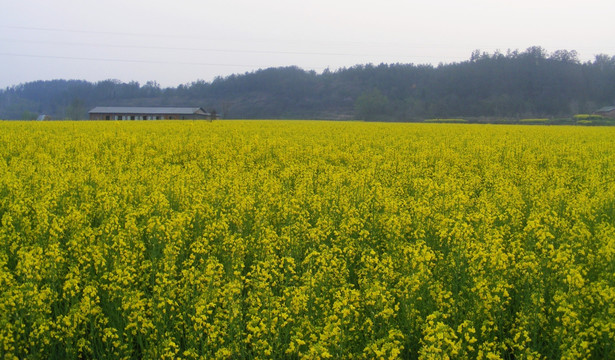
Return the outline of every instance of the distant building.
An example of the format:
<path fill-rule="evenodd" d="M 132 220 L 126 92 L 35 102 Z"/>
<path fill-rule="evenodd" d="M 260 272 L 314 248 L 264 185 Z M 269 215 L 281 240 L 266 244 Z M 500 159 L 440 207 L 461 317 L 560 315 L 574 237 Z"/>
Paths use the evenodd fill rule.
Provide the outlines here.
<path fill-rule="evenodd" d="M 111 107 L 96 107 L 88 112 L 90 120 L 175 120 L 198 119 L 211 119 L 211 115 L 202 108 L 198 107 Z"/>
<path fill-rule="evenodd" d="M 42 114 L 37 117 L 37 121 L 45 121 L 52 120 L 50 115 Z"/>
<path fill-rule="evenodd" d="M 599 115 L 607 117 L 615 118 L 615 106 L 608 106 L 597 110 L 594 113 L 597 115 Z"/>

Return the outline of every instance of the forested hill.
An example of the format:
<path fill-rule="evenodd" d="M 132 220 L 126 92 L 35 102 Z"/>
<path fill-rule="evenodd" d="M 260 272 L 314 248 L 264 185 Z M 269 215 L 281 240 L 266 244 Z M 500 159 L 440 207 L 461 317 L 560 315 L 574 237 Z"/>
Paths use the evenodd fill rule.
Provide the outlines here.
<path fill-rule="evenodd" d="M 481 117 L 506 118 L 568 116 L 578 113 L 590 113 L 603 106 L 615 105 L 615 56 L 597 55 L 594 61 L 582 63 L 578 60 L 576 51 L 559 50 L 550 54 L 540 47 L 532 47 L 523 52 L 513 51 L 491 54 L 474 52 L 469 60 L 463 62 L 436 66 L 407 64 L 360 65 L 319 74 L 294 67 L 272 68 L 216 79 L 212 82 L 198 81 L 173 88 L 160 88 L 156 82 L 149 82 L 143 85 L 136 82 L 124 83 L 112 79 L 95 83 L 71 80 L 36 81 L 0 90 L 0 119 L 30 119 L 39 114 L 49 114 L 55 119 L 86 119 L 88 109 L 97 106 L 200 106 L 208 110 L 213 110 L 227 118 L 273 118 L 356 119 L 391 121 L 404 121 L 440 117 Z"/>

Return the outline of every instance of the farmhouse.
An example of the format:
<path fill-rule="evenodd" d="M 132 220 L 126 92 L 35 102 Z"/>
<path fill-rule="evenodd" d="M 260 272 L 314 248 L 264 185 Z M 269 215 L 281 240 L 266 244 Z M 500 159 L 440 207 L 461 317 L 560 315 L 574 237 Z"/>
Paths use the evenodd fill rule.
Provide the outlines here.
<path fill-rule="evenodd" d="M 595 114 L 607 117 L 615 118 L 615 106 L 606 106 L 608 107 L 604 107 L 595 111 Z"/>
<path fill-rule="evenodd" d="M 202 108 L 198 107 L 111 107 L 96 107 L 88 112 L 90 120 L 163 120 L 170 119 L 174 120 L 195 119 L 211 119 L 211 115 Z"/>

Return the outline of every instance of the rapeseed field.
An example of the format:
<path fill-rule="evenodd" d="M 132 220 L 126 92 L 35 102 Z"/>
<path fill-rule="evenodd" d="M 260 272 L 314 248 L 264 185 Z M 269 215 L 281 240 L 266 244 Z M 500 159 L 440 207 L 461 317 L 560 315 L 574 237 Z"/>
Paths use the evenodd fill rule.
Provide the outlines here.
<path fill-rule="evenodd" d="M 5 359 L 215 359 L 374 359 L 615 359 L 615 128 L 431 124 L 394 124 L 287 121 L 179 122 L 114 122 L 0 123 L 0 355 Z"/>

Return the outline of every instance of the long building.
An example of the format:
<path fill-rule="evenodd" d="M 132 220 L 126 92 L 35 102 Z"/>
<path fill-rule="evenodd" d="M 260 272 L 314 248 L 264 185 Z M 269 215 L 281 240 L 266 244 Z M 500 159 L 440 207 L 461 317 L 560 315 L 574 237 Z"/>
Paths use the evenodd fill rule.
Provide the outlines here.
<path fill-rule="evenodd" d="M 211 119 L 211 114 L 200 107 L 113 107 L 96 107 L 89 111 L 89 116 L 90 120 L 173 120 L 196 119 Z"/>

